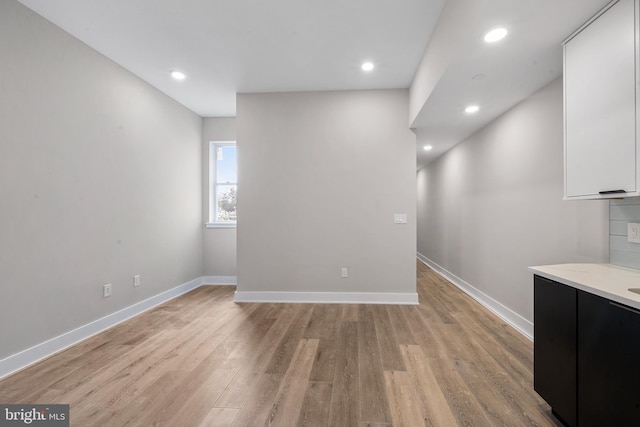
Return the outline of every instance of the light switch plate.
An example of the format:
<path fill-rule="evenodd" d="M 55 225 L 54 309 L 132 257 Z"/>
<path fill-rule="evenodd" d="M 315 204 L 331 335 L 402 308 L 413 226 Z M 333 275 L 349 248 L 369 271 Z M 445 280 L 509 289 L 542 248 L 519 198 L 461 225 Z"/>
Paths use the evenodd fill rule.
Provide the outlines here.
<path fill-rule="evenodd" d="M 627 226 L 627 239 L 629 243 L 640 243 L 640 224 L 636 223 L 628 223 Z"/>
<path fill-rule="evenodd" d="M 406 224 L 407 222 L 407 214 L 394 214 L 394 223 L 397 224 Z"/>

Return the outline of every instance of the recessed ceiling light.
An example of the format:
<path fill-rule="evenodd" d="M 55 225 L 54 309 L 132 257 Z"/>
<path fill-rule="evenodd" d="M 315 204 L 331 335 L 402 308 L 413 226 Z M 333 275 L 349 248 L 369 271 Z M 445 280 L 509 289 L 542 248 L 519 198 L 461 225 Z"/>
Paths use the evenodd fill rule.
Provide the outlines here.
<path fill-rule="evenodd" d="M 434 148 L 430 145 L 426 145 L 422 148 L 426 151 L 429 151 L 433 149 Z"/>
<path fill-rule="evenodd" d="M 374 68 L 374 64 L 371 62 L 366 62 L 361 65 L 362 70 L 369 72 L 367 71 L 372 71 Z"/>
<path fill-rule="evenodd" d="M 183 80 L 187 77 L 186 76 L 183 72 L 175 70 L 171 72 L 171 76 L 176 80 Z"/>
<path fill-rule="evenodd" d="M 471 114 L 475 113 L 479 111 L 479 106 L 475 105 L 471 105 L 465 108 L 465 112 Z"/>
<path fill-rule="evenodd" d="M 496 42 L 502 39 L 506 36 L 508 31 L 504 28 L 495 28 L 486 33 L 484 37 L 484 41 L 488 43 L 491 43 Z"/>

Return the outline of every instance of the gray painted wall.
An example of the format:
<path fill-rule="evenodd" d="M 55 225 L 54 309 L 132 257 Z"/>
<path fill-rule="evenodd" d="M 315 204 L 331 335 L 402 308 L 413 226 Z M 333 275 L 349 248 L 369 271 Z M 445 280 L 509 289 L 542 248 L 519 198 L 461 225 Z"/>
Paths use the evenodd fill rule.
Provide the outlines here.
<path fill-rule="evenodd" d="M 563 141 L 562 80 L 558 79 L 515 107 L 425 168 L 418 172 L 418 251 L 434 262 L 532 322 L 532 276 L 527 270 L 527 266 L 573 262 L 608 262 L 608 203 L 604 201 L 563 201 Z"/>
<path fill-rule="evenodd" d="M 610 263 L 618 265 L 633 268 L 640 269 L 640 244 L 627 242 L 627 223 L 640 223 L 640 199 L 626 199 L 624 200 L 615 200 L 610 202 L 609 228 L 610 232 Z"/>
<path fill-rule="evenodd" d="M 237 100 L 237 135 L 239 155 L 238 226 L 238 291 L 349 292 L 369 292 L 414 293 L 416 280 L 415 259 L 416 240 L 415 215 L 415 135 L 407 128 L 408 90 L 365 91 L 264 94 L 239 94 Z M 393 213 L 408 213 L 408 224 L 394 226 Z M 350 268 L 350 278 L 340 279 L 340 267 Z"/>
<path fill-rule="evenodd" d="M 209 228 L 204 230 L 203 249 L 204 276 L 237 276 L 236 261 L 236 228 Z M 203 145 L 202 149 L 203 165 L 203 222 L 207 223 L 209 214 L 208 210 L 210 193 L 209 184 L 209 141 L 236 141 L 235 117 L 227 118 L 203 118 Z"/>
<path fill-rule="evenodd" d="M 44 341 L 202 275 L 201 176 L 201 118 L 13 0 L 0 3 L 0 55 L 2 66 L 0 85 L 0 244 L 0 359 Z M 102 299 L 102 285 L 113 283 L 113 296 Z M 132 277 L 141 274 L 142 284 L 139 288 L 132 287 Z"/>

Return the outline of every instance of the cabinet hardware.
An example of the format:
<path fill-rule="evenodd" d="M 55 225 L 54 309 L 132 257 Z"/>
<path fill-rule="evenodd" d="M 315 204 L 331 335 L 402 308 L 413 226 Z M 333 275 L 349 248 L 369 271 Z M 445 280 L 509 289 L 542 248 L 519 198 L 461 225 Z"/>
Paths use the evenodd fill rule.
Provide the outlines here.
<path fill-rule="evenodd" d="M 618 303 L 611 301 L 609 301 L 609 304 L 618 308 L 619 308 L 632 312 L 632 313 L 640 315 L 640 310 L 635 309 Z"/>
<path fill-rule="evenodd" d="M 626 193 L 626 191 L 624 190 L 608 190 L 606 191 L 599 191 L 599 194 L 604 195 L 609 194 L 613 194 Z"/>

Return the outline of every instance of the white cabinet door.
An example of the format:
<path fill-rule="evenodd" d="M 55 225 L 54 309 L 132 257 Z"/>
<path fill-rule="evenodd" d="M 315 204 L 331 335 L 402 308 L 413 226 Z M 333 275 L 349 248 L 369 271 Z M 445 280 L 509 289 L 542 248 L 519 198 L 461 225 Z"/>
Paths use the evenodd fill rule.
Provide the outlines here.
<path fill-rule="evenodd" d="M 564 45 L 565 151 L 565 198 L 588 198 L 592 196 L 600 197 L 599 192 L 617 190 L 637 192 L 636 167 L 637 163 L 636 142 L 636 65 L 635 0 L 621 0 L 584 28 Z"/>

